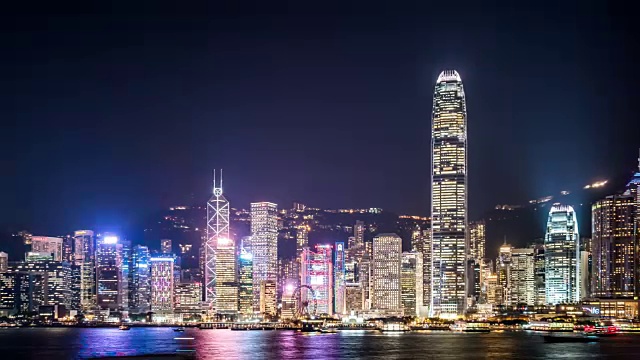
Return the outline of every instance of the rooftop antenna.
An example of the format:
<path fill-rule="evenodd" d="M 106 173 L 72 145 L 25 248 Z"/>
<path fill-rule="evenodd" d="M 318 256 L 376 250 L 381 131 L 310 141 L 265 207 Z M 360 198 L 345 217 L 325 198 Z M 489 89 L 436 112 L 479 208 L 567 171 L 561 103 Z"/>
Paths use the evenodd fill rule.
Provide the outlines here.
<path fill-rule="evenodd" d="M 215 190 L 216 186 L 216 173 L 215 169 L 212 170 L 213 182 L 213 187 Z"/>
<path fill-rule="evenodd" d="M 220 170 L 220 175 L 219 188 L 222 188 L 222 167 Z"/>

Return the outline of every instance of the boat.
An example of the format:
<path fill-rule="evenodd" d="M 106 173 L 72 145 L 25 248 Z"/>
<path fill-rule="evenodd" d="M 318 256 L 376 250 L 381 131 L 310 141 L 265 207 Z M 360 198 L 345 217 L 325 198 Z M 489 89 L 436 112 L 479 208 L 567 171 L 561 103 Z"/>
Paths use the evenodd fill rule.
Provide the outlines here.
<path fill-rule="evenodd" d="M 612 325 L 599 325 L 597 326 L 585 326 L 584 329 L 583 334 L 587 335 L 591 335 L 601 337 L 609 337 L 618 335 L 619 330 L 616 326 Z"/>
<path fill-rule="evenodd" d="M 409 327 L 403 323 L 385 323 L 379 330 L 382 332 L 395 333 L 402 332 L 406 332 L 411 331 Z"/>
<path fill-rule="evenodd" d="M 185 330 L 185 328 L 183 327 L 179 327 L 177 328 L 173 328 L 173 331 L 176 332 L 184 332 Z"/>
<path fill-rule="evenodd" d="M 336 328 L 334 327 L 327 327 L 320 329 L 321 334 L 322 333 L 336 333 L 338 332 Z"/>
<path fill-rule="evenodd" d="M 543 335 L 544 342 L 549 343 L 582 343 L 597 342 L 600 340 L 598 336 L 589 336 L 585 335 L 571 336 L 561 336 L 547 335 Z"/>
<path fill-rule="evenodd" d="M 490 332 L 491 330 L 488 323 L 474 322 L 457 321 L 449 327 L 452 331 L 463 332 L 486 333 Z"/>
<path fill-rule="evenodd" d="M 131 328 L 130 326 L 126 325 L 120 325 L 119 328 L 119 330 L 130 330 Z"/>

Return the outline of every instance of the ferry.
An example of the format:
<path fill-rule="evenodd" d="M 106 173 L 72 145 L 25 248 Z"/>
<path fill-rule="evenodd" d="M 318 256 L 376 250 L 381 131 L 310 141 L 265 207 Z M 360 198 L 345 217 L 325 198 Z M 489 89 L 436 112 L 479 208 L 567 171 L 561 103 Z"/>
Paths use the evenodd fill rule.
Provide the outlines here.
<path fill-rule="evenodd" d="M 409 327 L 403 323 L 385 323 L 379 330 L 382 332 L 396 333 L 399 332 L 406 332 L 411 331 Z"/>
<path fill-rule="evenodd" d="M 457 321 L 449 328 L 453 331 L 460 332 L 468 332 L 487 333 L 491 331 L 488 323 L 472 322 Z"/>
<path fill-rule="evenodd" d="M 534 321 L 529 324 L 529 325 L 524 328 L 535 331 L 556 332 L 574 332 L 574 323 L 556 322 Z"/>
<path fill-rule="evenodd" d="M 585 326 L 583 333 L 586 335 L 592 335 L 602 337 L 608 337 L 617 335 L 619 331 L 618 327 L 617 327 L 610 322 L 606 322 L 596 326 Z"/>
<path fill-rule="evenodd" d="M 126 325 L 120 325 L 119 328 L 119 330 L 130 330 L 131 328 L 130 326 Z"/>
<path fill-rule="evenodd" d="M 176 332 L 184 332 L 185 330 L 185 328 L 183 327 L 177 327 L 179 328 L 174 328 L 173 331 Z"/>

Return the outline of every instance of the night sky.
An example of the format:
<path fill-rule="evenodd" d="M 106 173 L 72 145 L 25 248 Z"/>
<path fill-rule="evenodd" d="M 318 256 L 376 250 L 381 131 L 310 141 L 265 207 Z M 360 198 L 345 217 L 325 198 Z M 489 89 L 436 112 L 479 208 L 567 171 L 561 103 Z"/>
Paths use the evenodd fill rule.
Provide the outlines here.
<path fill-rule="evenodd" d="M 13 9 L 2 14 L 2 75 L 0 151 L 0 225 L 3 230 L 25 228 L 38 233 L 55 234 L 80 228 L 127 227 L 160 208 L 206 201 L 211 191 L 211 169 L 224 168 L 225 192 L 234 207 L 247 207 L 251 201 L 270 200 L 288 208 L 293 200 L 325 208 L 379 207 L 400 213 L 429 215 L 430 122 L 433 87 L 439 71 L 449 67 L 460 72 L 467 94 L 469 150 L 469 199 L 472 219 L 498 203 L 518 203 L 565 189 L 574 189 L 598 179 L 628 174 L 637 164 L 640 130 L 638 115 L 638 72 L 632 11 L 606 3 L 577 2 L 561 6 L 537 1 L 532 8 L 442 1 L 439 6 L 393 1 L 384 6 L 370 2 L 319 3 L 291 6 L 220 3 L 118 1 L 103 5 L 85 3 Z"/>

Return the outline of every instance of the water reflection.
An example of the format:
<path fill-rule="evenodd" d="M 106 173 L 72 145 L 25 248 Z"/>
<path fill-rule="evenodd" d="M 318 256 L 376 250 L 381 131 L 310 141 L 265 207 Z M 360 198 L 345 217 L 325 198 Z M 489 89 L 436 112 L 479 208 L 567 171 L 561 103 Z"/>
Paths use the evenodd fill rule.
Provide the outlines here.
<path fill-rule="evenodd" d="M 359 358 L 391 360 L 412 358 L 431 359 L 553 359 L 583 359 L 607 356 L 611 358 L 640 358 L 640 335 L 621 335 L 598 343 L 580 344 L 547 344 L 536 334 L 521 332 L 516 333 L 460 334 L 445 332 L 390 334 L 363 331 L 341 332 L 334 334 L 306 334 L 289 331 L 244 331 L 188 329 L 178 335 L 169 328 L 132 328 L 129 332 L 115 329 L 0 329 L 0 345 L 3 359 L 67 359 L 106 356 L 174 353 L 180 349 L 194 349 L 198 359 L 329 359 Z M 185 340 L 180 338 L 194 338 Z"/>

